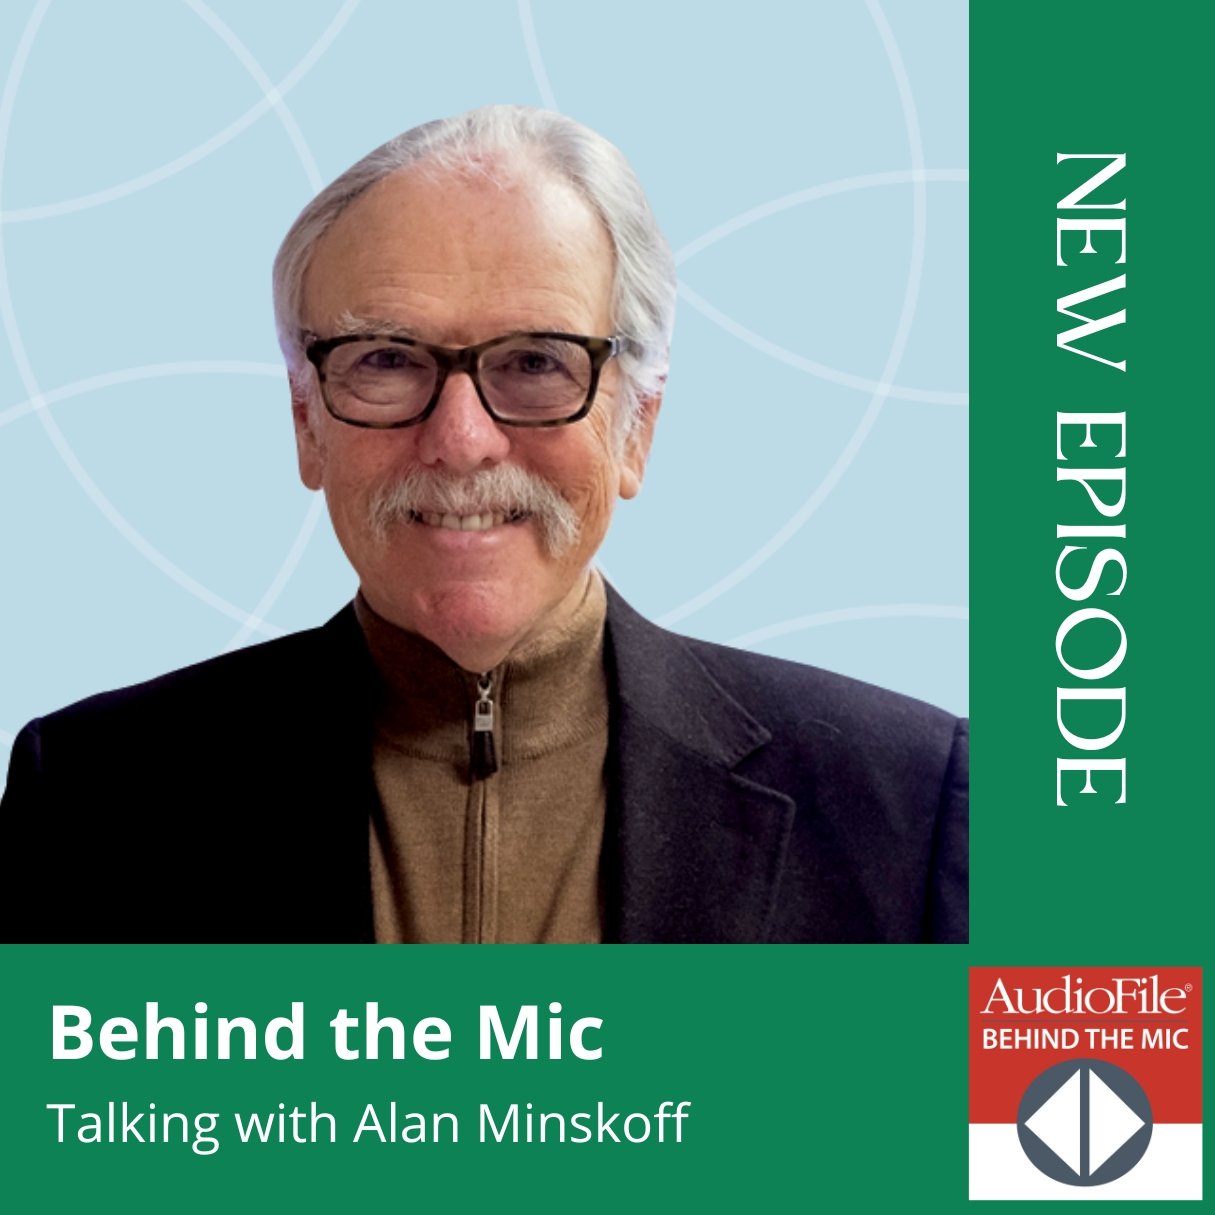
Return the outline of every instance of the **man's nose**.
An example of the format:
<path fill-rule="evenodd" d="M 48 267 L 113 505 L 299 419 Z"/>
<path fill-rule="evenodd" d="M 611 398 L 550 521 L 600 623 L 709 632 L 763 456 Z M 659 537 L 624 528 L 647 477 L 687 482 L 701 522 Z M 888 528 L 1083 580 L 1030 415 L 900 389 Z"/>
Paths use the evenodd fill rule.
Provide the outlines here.
<path fill-rule="evenodd" d="M 417 456 L 426 465 L 441 465 L 457 473 L 466 473 L 498 463 L 507 456 L 510 446 L 509 438 L 483 407 L 470 375 L 463 372 L 451 372 L 447 379 L 436 407 L 429 417 L 418 426 Z"/>

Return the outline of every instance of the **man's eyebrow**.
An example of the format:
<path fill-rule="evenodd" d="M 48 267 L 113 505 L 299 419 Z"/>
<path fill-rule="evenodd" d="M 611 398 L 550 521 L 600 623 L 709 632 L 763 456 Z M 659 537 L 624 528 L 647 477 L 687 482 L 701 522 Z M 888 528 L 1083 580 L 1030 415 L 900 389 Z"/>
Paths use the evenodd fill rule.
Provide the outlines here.
<path fill-rule="evenodd" d="M 336 319 L 333 336 L 346 336 L 358 334 L 364 334 L 376 336 L 397 336 L 418 339 L 418 333 L 407 325 L 389 319 L 357 316 L 345 309 Z"/>

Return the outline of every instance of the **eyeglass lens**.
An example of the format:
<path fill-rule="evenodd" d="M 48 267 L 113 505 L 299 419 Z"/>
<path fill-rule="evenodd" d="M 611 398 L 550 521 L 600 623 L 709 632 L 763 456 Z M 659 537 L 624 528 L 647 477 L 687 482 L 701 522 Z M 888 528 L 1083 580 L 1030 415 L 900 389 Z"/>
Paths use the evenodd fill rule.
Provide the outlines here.
<path fill-rule="evenodd" d="M 502 418 L 520 421 L 558 421 L 576 414 L 587 401 L 593 374 L 591 354 L 581 345 L 559 339 L 523 335 L 502 341 L 481 352 L 477 372 L 481 391 L 493 411 Z M 423 348 L 379 339 L 369 339 L 338 346 L 330 352 L 326 368 L 326 387 L 335 410 L 352 420 L 379 423 L 409 420 L 425 411 L 433 396 L 440 369 L 434 357 Z"/>

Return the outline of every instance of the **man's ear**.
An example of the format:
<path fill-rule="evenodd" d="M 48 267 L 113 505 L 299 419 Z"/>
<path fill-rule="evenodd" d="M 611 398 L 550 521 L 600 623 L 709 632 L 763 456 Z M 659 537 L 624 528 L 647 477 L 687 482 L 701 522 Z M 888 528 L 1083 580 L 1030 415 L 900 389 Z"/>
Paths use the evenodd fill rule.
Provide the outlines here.
<path fill-rule="evenodd" d="M 315 419 L 310 392 L 307 386 L 298 384 L 295 376 L 290 376 L 291 388 L 292 410 L 301 480 L 309 490 L 321 490 L 323 482 L 322 475 L 324 463 L 322 445 L 315 428 Z"/>
<path fill-rule="evenodd" d="M 662 400 L 661 391 L 641 399 L 638 416 L 626 437 L 620 475 L 619 496 L 623 499 L 630 499 L 636 496 L 640 490 L 652 442 L 654 430 Z"/>

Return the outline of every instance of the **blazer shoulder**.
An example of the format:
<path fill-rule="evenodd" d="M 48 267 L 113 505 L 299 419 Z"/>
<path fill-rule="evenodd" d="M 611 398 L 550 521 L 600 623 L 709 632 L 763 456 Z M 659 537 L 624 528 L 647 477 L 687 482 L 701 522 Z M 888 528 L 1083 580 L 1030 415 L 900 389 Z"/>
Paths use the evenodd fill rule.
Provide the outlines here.
<path fill-rule="evenodd" d="M 818 667 L 686 638 L 684 643 L 717 683 L 738 701 L 778 733 L 784 723 L 849 740 L 853 745 L 874 744 L 898 750 L 933 740 L 949 749 L 956 734 L 966 732 L 967 721 L 922 700 Z"/>
<path fill-rule="evenodd" d="M 690 638 L 666 630 L 641 617 L 609 586 L 609 635 L 622 692 L 635 700 L 654 723 L 683 722 L 682 733 L 699 738 L 703 749 L 711 749 L 704 740 L 722 731 L 751 750 L 761 731 L 775 744 L 775 754 L 844 753 L 856 764 L 875 763 L 894 772 L 908 764 L 920 770 L 935 768 L 939 776 L 957 744 L 965 745 L 965 722 L 949 712 L 912 697 L 817 667 Z M 706 711 L 704 693 L 712 689 L 713 708 Z"/>
<path fill-rule="evenodd" d="M 330 664 L 330 655 L 357 622 L 348 608 L 323 626 L 291 634 L 214 657 L 135 684 L 93 695 L 49 713 L 31 723 L 44 739 L 81 730 L 126 728 L 177 730 L 194 727 L 222 701 L 229 718 L 253 715 L 304 691 Z"/>

